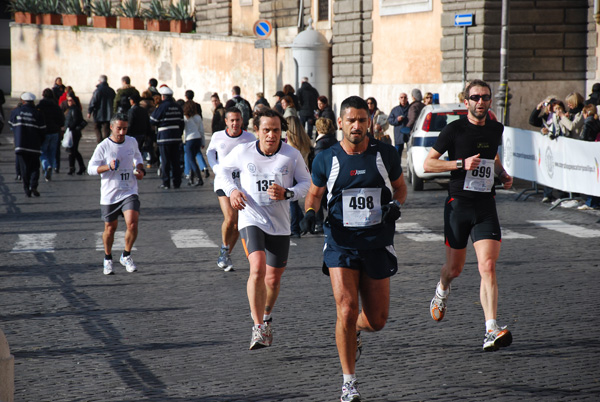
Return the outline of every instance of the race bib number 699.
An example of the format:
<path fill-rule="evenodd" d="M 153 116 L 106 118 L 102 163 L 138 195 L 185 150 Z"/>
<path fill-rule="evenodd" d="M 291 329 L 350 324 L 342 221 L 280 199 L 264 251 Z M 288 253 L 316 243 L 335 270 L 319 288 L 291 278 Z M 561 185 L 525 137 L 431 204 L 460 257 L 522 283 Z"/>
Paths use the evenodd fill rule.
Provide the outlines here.
<path fill-rule="evenodd" d="M 475 169 L 467 171 L 463 189 L 465 190 L 479 192 L 490 192 L 494 184 L 494 159 L 481 159 L 479 166 Z"/>

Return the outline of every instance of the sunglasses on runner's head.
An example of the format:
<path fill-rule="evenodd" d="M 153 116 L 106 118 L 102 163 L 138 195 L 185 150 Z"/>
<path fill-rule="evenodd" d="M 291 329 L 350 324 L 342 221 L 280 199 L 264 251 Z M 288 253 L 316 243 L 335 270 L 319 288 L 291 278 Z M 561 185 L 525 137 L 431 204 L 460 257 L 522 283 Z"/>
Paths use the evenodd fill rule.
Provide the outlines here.
<path fill-rule="evenodd" d="M 469 99 L 475 102 L 479 102 L 480 98 L 481 99 L 484 101 L 490 101 L 491 97 L 491 95 L 487 95 L 487 94 L 485 95 L 471 95 L 470 94 Z"/>

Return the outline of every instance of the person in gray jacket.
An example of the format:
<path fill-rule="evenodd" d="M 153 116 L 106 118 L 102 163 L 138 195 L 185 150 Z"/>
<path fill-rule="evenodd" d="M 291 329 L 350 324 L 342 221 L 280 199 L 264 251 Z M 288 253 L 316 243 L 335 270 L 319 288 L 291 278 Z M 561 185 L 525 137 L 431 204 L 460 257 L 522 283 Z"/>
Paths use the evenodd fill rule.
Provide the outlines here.
<path fill-rule="evenodd" d="M 401 158 L 404 147 L 404 140 L 402 130 L 408 122 L 408 112 L 409 106 L 408 101 L 408 97 L 406 93 L 401 93 L 399 97 L 399 105 L 393 108 L 388 117 L 388 121 L 394 128 L 394 141 L 395 147 Z"/>
<path fill-rule="evenodd" d="M 92 96 L 88 110 L 88 118 L 93 116 L 94 122 L 94 129 L 98 143 L 99 143 L 110 135 L 110 123 L 113 113 L 113 104 L 116 93 L 108 84 L 106 75 L 101 75 L 99 78 L 99 82 Z"/>

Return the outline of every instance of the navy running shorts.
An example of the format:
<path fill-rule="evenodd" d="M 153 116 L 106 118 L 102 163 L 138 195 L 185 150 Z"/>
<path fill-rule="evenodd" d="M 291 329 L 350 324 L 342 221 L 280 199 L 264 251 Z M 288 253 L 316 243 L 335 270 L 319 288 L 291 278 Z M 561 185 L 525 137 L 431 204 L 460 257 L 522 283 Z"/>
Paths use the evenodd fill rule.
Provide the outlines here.
<path fill-rule="evenodd" d="M 119 216 L 123 216 L 123 211 L 130 210 L 134 210 L 140 212 L 141 203 L 140 203 L 138 195 L 132 195 L 116 203 L 108 205 L 101 205 L 101 214 L 104 222 L 112 222 L 118 219 Z"/>
<path fill-rule="evenodd" d="M 336 245 L 325 243 L 323 251 L 324 260 L 322 270 L 324 274 L 329 275 L 329 268 L 348 268 L 356 270 L 364 270 L 367 276 L 373 279 L 384 279 L 392 276 L 398 271 L 398 266 L 396 254 L 392 244 L 383 248 L 360 250 L 344 248 Z"/>
<path fill-rule="evenodd" d="M 485 239 L 501 241 L 501 230 L 499 222 L 494 198 L 478 199 L 465 199 L 453 198 L 449 196 L 446 200 L 444 212 L 444 224 L 445 244 L 454 249 L 463 249 L 467 247 L 469 235 L 473 243 Z"/>
<path fill-rule="evenodd" d="M 275 268 L 286 268 L 290 243 L 290 235 L 285 235 L 281 236 L 269 235 L 259 228 L 255 226 L 248 226 L 239 231 L 242 238 L 242 244 L 247 257 L 252 253 L 256 251 L 264 251 L 266 255 L 266 264 Z"/>

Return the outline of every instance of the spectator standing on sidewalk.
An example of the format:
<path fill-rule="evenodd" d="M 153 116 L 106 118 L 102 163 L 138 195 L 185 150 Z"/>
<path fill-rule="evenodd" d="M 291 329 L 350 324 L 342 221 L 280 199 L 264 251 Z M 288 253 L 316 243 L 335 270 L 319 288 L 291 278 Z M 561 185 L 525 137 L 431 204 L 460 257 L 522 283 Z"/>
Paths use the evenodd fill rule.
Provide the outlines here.
<path fill-rule="evenodd" d="M 151 138 L 152 132 L 148 110 L 140 106 L 140 97 L 134 93 L 130 98 L 131 107 L 127 113 L 128 119 L 128 126 L 127 135 L 135 138 L 138 144 L 138 148 L 141 153 L 145 143 Z"/>
<path fill-rule="evenodd" d="M 394 128 L 394 146 L 402 159 L 402 155 L 404 147 L 404 136 L 402 130 L 406 125 L 408 121 L 408 109 L 409 107 L 407 94 L 402 92 L 399 96 L 399 105 L 393 108 L 388 117 L 388 121 Z"/>
<path fill-rule="evenodd" d="M 108 84 L 106 75 L 101 75 L 98 83 L 90 101 L 87 118 L 93 117 L 94 121 L 94 130 L 98 144 L 99 143 L 110 135 L 110 122 L 113 112 L 112 108 L 116 94 L 114 90 Z"/>
<path fill-rule="evenodd" d="M 313 138 L 313 131 L 315 119 L 314 115 L 318 108 L 318 102 L 319 94 L 318 90 L 309 83 L 308 77 L 303 77 L 301 85 L 297 92 L 298 99 L 300 103 L 297 105 L 299 117 L 303 127 L 304 127 L 309 138 Z"/>
<path fill-rule="evenodd" d="M 57 149 L 59 146 L 59 134 L 65 122 L 65 117 L 57 103 L 51 89 L 47 88 L 42 92 L 42 98 L 36 107 L 42 112 L 46 126 L 46 132 L 44 141 L 41 149 L 42 153 L 40 158 L 45 181 L 51 181 L 52 170 L 58 168 L 56 159 Z"/>
<path fill-rule="evenodd" d="M 14 138 L 15 152 L 20 174 L 22 178 L 24 191 L 27 197 L 35 196 L 39 198 L 38 186 L 40 171 L 40 154 L 46 128 L 43 115 L 34 105 L 35 95 L 29 92 L 26 92 L 21 95 L 22 104 L 13 110 L 9 119 L 9 124 L 13 132 Z"/>
<path fill-rule="evenodd" d="M 117 90 L 116 95 L 113 102 L 113 110 L 116 114 L 116 112 L 127 113 L 130 107 L 129 98 L 131 96 L 134 94 L 140 95 L 138 90 L 135 87 L 131 86 L 131 81 L 129 76 L 123 76 L 121 80 L 122 87 Z"/>
<path fill-rule="evenodd" d="M 226 126 L 225 121 L 225 109 L 220 100 L 219 96 L 216 92 L 211 95 L 211 99 L 213 115 L 211 125 L 211 133 L 213 134 L 219 131 L 225 130 Z"/>

